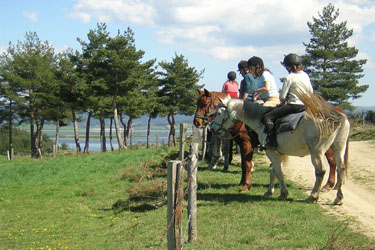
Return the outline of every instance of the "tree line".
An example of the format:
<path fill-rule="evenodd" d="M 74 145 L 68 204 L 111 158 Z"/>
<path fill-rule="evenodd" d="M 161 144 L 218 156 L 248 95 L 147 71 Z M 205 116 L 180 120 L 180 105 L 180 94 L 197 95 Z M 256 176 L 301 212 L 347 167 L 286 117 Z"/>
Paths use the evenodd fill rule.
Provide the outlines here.
<path fill-rule="evenodd" d="M 77 151 L 81 151 L 78 134 L 77 113 L 88 112 L 84 152 L 88 152 L 90 124 L 91 116 L 100 120 L 101 150 L 106 152 L 105 119 L 110 118 L 110 129 L 114 123 L 119 150 L 127 147 L 133 119 L 148 115 L 148 129 L 152 118 L 159 116 L 167 117 L 170 128 L 168 144 L 176 143 L 174 114 L 193 115 L 195 107 L 196 88 L 202 88 L 198 83 L 204 72 L 189 66 L 187 59 L 182 55 L 175 55 L 170 63 L 163 61 L 156 64 L 156 59 L 146 61 L 142 61 L 145 52 L 136 48 L 133 31 L 129 28 L 112 37 L 107 30 L 106 24 L 100 22 L 95 29 L 88 31 L 88 42 L 78 38 L 82 51 L 67 50 L 56 54 L 49 42 L 41 42 L 36 33 L 26 32 L 25 41 L 14 45 L 10 43 L 7 51 L 0 56 L 0 125 L 5 124 L 9 127 L 10 148 L 12 148 L 12 131 L 13 123 L 29 122 L 31 135 L 31 155 L 38 158 L 38 151 L 41 147 L 43 124 L 47 122 L 56 122 L 56 149 L 58 144 L 58 127 L 72 122 L 74 126 L 74 133 Z M 349 46 L 348 40 L 353 34 L 353 30 L 347 28 L 347 22 L 336 22 L 339 15 L 339 11 L 330 2 L 317 17 L 313 17 L 313 21 L 307 23 L 311 37 L 309 43 L 303 43 L 306 53 L 302 56 L 304 69 L 309 75 L 315 91 L 322 95 L 327 101 L 346 110 L 354 110 L 350 101 L 358 98 L 368 89 L 369 85 L 359 85 L 359 79 L 363 77 L 364 59 L 356 59 L 359 51 L 353 46 Z M 120 134 L 120 122 L 124 129 L 124 135 Z M 128 117 L 127 123 L 124 120 L 124 115 Z"/>
<path fill-rule="evenodd" d="M 182 55 L 175 54 L 171 62 L 164 61 L 157 63 L 155 59 L 142 61 L 145 52 L 136 48 L 133 30 L 129 28 L 122 32 L 118 31 L 115 36 L 111 36 L 105 23 L 98 23 L 96 28 L 88 31 L 87 40 L 76 38 L 81 46 L 81 51 L 68 49 L 57 54 L 47 40 L 43 43 L 35 32 L 27 32 L 24 41 L 19 41 L 15 44 L 9 43 L 8 49 L 0 57 L 0 125 L 5 125 L 9 130 L 9 152 L 13 149 L 12 133 L 14 125 L 25 123 L 30 124 L 31 149 L 31 156 L 36 158 L 41 156 L 44 124 L 51 122 L 56 123 L 56 131 L 55 148 L 58 148 L 59 128 L 69 123 L 73 124 L 75 141 L 77 152 L 89 152 L 90 118 L 97 118 L 100 122 L 100 131 L 101 151 L 106 152 L 105 120 L 109 118 L 111 130 L 113 123 L 119 149 L 124 149 L 128 147 L 128 141 L 132 128 L 132 120 L 148 114 L 148 138 L 149 138 L 151 119 L 158 116 L 167 117 L 170 127 L 168 145 L 176 143 L 174 118 L 175 114 L 192 115 L 195 111 L 194 107 L 196 95 L 196 89 L 202 87 L 198 83 L 202 76 L 204 70 L 199 71 L 189 65 L 188 60 Z M 83 151 L 79 140 L 77 114 L 87 112 L 85 145 Z M 121 135 L 120 125 L 124 131 Z"/>

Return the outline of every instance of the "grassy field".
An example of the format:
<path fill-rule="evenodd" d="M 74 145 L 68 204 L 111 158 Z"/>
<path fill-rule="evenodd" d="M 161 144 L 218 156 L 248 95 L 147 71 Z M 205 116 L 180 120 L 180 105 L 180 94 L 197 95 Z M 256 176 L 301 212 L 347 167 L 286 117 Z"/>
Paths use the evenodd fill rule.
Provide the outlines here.
<path fill-rule="evenodd" d="M 7 161 L 2 155 L 0 159 L 0 249 L 166 249 L 167 240 L 164 234 L 166 229 L 166 161 L 176 156 L 174 149 L 160 148 L 151 150 L 139 149 L 77 156 L 67 155 L 52 159 L 37 160 L 28 158 L 18 158 L 13 161 Z M 340 221 L 324 212 L 317 204 L 306 204 L 303 200 L 308 197 L 299 187 L 288 181 L 290 199 L 286 201 L 277 201 L 278 190 L 273 198 L 264 198 L 263 194 L 267 188 L 269 168 L 260 162 L 261 155 L 256 155 L 256 170 L 253 174 L 253 186 L 250 193 L 239 193 L 240 168 L 238 164 L 230 166 L 229 172 L 209 171 L 205 163 L 201 161 L 198 173 L 198 241 L 194 243 L 187 243 L 183 249 L 335 249 L 348 249 L 352 246 L 356 249 L 371 249 L 375 242 L 358 233 L 352 231 L 349 227 L 350 220 Z M 186 222 L 186 208 L 184 214 L 184 229 Z"/>

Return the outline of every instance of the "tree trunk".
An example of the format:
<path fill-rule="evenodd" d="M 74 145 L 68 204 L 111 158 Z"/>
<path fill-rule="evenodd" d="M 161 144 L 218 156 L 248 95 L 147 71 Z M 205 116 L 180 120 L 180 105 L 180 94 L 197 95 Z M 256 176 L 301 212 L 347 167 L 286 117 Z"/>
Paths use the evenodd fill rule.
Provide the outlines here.
<path fill-rule="evenodd" d="M 120 121 L 123 127 L 124 135 L 124 148 L 126 149 L 128 146 L 128 140 L 127 135 L 128 131 L 127 130 L 127 126 L 125 122 L 123 120 L 122 113 L 120 116 Z"/>
<path fill-rule="evenodd" d="M 84 153 L 88 154 L 89 152 L 89 141 L 90 125 L 91 117 L 92 113 L 90 111 L 87 118 L 86 129 L 86 133 L 85 142 Z"/>
<path fill-rule="evenodd" d="M 130 147 L 131 149 L 133 145 L 133 141 L 132 126 L 132 119 L 130 116 L 128 120 L 127 130 L 128 130 L 127 134 L 130 138 Z"/>
<path fill-rule="evenodd" d="M 100 119 L 100 136 L 101 148 L 101 152 L 105 152 L 107 151 L 106 146 L 105 128 L 105 120 L 103 116 L 101 116 Z"/>
<path fill-rule="evenodd" d="M 78 127 L 78 123 L 76 117 L 75 111 L 76 110 L 72 109 L 72 114 L 74 129 L 74 136 L 76 147 L 76 151 L 77 153 L 81 152 L 81 149 L 79 140 Z"/>
<path fill-rule="evenodd" d="M 114 120 L 116 132 L 117 141 L 118 141 L 119 150 L 124 149 L 124 145 L 122 140 L 120 128 L 118 118 L 118 114 L 116 100 L 117 93 L 116 92 L 113 98 L 113 108 Z"/>
<path fill-rule="evenodd" d="M 174 146 L 176 146 L 177 142 L 176 143 L 175 131 L 175 124 L 174 113 L 172 109 L 168 115 L 168 122 L 170 126 L 170 130 L 168 143 L 168 147 L 171 147 L 173 143 Z"/>
<path fill-rule="evenodd" d="M 112 130 L 113 118 L 111 118 L 110 121 L 110 132 L 109 130 L 110 143 L 111 151 L 114 151 L 113 141 L 112 136 Z"/>
<path fill-rule="evenodd" d="M 13 158 L 13 120 L 12 105 L 12 101 L 9 106 L 9 159 L 12 160 Z"/>
<path fill-rule="evenodd" d="M 42 158 L 41 152 L 42 154 L 43 150 L 43 135 L 42 131 L 44 126 L 44 120 L 41 120 L 40 123 L 37 123 L 37 127 L 38 143 L 38 147 L 36 148 L 40 149 L 38 151 L 38 158 Z"/>
<path fill-rule="evenodd" d="M 56 150 L 52 153 L 56 156 L 58 153 L 59 145 L 58 143 L 59 139 L 59 135 L 60 121 L 61 120 L 57 119 L 56 124 L 56 128 L 55 141 L 54 146 L 55 144 L 54 150 Z"/>
<path fill-rule="evenodd" d="M 150 148 L 151 146 L 150 139 L 150 135 L 151 119 L 152 119 L 151 114 L 148 119 L 147 132 L 147 148 Z"/>
<path fill-rule="evenodd" d="M 30 127 L 31 145 L 31 157 L 34 158 L 38 158 L 38 152 L 36 144 L 36 134 L 34 132 L 35 128 L 34 127 L 35 118 L 34 111 L 31 111 L 30 114 Z"/>

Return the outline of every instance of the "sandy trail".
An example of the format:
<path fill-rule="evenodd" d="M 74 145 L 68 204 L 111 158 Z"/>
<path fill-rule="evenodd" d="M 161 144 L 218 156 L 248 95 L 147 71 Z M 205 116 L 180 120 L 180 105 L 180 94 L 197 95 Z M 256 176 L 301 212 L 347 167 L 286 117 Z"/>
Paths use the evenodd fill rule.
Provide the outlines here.
<path fill-rule="evenodd" d="M 336 190 L 320 194 L 319 204 L 330 212 L 338 216 L 351 217 L 359 222 L 357 228 L 369 236 L 375 239 L 375 149 L 375 141 L 361 141 L 359 142 L 350 142 L 349 147 L 349 163 L 348 178 L 343 186 L 344 202 L 343 206 L 332 206 L 333 202 L 336 196 Z M 289 179 L 299 184 L 305 189 L 307 193 L 310 193 L 315 180 L 314 169 L 311 163 L 310 156 L 305 157 L 289 157 L 289 164 L 283 168 L 284 175 Z M 327 181 L 329 169 L 328 162 L 323 166 L 327 172 L 323 184 Z"/>

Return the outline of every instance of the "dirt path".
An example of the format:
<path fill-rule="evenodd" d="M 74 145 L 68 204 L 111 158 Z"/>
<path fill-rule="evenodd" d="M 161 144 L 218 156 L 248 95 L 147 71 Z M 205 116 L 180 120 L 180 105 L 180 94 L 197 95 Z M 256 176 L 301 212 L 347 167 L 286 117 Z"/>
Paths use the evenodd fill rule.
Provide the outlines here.
<path fill-rule="evenodd" d="M 350 142 L 349 147 L 349 163 L 348 178 L 343 186 L 344 202 L 343 206 L 332 206 L 336 194 L 335 190 L 325 193 L 321 193 L 318 203 L 324 208 L 335 215 L 353 218 L 360 223 L 357 228 L 371 237 L 375 238 L 375 141 L 363 141 L 359 142 Z M 310 193 L 315 180 L 314 169 L 311 163 L 309 155 L 308 157 L 289 157 L 289 163 L 283 170 L 286 177 L 298 183 L 304 188 L 306 188 L 306 192 Z M 323 184 L 325 184 L 327 179 L 329 168 L 327 162 L 324 167 L 327 171 Z"/>

